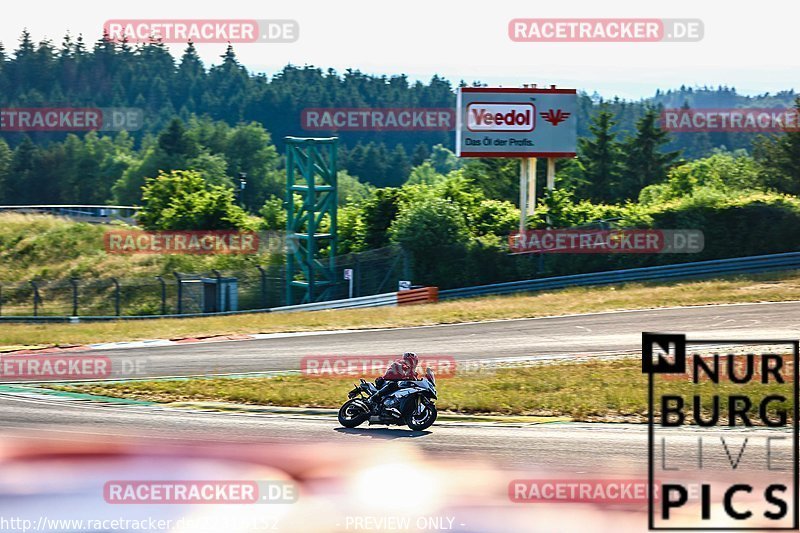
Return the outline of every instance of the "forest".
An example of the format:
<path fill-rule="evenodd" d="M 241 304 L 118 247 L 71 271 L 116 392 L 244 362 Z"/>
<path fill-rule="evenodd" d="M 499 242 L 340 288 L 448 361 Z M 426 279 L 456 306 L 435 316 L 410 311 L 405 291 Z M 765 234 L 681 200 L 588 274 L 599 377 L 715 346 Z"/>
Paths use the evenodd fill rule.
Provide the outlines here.
<path fill-rule="evenodd" d="M 140 109 L 145 120 L 135 131 L 43 132 L 0 131 L 0 204 L 98 204 L 143 205 L 148 214 L 174 194 L 183 211 L 169 218 L 156 214 L 143 219 L 147 229 L 238 227 L 282 230 L 285 220 L 284 136 L 338 135 L 340 253 L 358 252 L 399 244 L 414 255 L 420 279 L 445 286 L 529 277 L 529 267 L 508 257 L 506 241 L 518 218 L 518 161 L 511 159 L 458 159 L 453 153 L 452 131 L 303 131 L 301 117 L 306 109 L 343 108 L 455 108 L 455 83 L 434 75 L 426 84 L 403 75 L 376 76 L 349 69 L 344 74 L 311 66 L 289 65 L 271 75 L 247 71 L 229 45 L 217 64 L 205 66 L 190 43 L 177 62 L 164 45 L 157 42 L 133 46 L 66 36 L 58 47 L 49 41 L 35 43 L 26 31 L 13 51 L 0 47 L 0 108 L 71 107 Z M 718 86 L 658 91 L 653 97 L 634 102 L 579 92 L 578 157 L 557 162 L 557 191 L 547 193 L 540 164 L 539 208 L 527 227 L 576 227 L 605 221 L 618 227 L 699 228 L 712 235 L 703 258 L 797 250 L 796 226 L 800 223 L 800 133 L 793 131 L 763 135 L 748 133 L 669 133 L 658 124 L 661 109 L 681 107 L 788 107 L 798 105 L 794 91 L 752 96 L 739 95 L 733 87 Z M 561 272 L 671 260 L 670 258 L 574 258 L 554 270 Z M 738 247 L 727 246 L 726 233 L 732 227 L 751 228 L 763 224 L 769 236 L 743 240 Z M 462 263 L 457 276 L 451 271 L 454 258 Z"/>

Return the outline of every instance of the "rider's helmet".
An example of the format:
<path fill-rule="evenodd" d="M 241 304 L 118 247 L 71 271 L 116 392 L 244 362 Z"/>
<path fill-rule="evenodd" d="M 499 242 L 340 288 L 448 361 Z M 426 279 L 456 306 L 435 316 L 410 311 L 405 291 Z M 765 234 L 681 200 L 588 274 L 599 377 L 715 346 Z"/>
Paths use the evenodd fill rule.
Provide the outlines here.
<path fill-rule="evenodd" d="M 403 359 L 406 363 L 410 365 L 412 371 L 416 369 L 419 361 L 417 355 L 413 352 L 405 352 L 403 355 Z"/>

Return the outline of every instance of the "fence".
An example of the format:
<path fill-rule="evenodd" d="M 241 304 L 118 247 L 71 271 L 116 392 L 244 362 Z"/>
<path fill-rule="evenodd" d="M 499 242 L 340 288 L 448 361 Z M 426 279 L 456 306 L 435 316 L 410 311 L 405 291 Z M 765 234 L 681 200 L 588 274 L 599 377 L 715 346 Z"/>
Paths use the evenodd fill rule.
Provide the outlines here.
<path fill-rule="evenodd" d="M 195 273 L 175 272 L 152 278 L 134 278 L 116 277 L 104 279 L 37 280 L 9 283 L 0 281 L 0 317 L 39 317 L 106 316 L 110 317 L 205 314 L 231 311 L 268 309 L 286 305 L 285 280 L 285 267 L 281 262 L 242 270 Z M 408 262 L 399 247 L 389 247 L 356 254 L 339 256 L 335 262 L 339 279 L 333 289 L 332 299 L 348 298 L 348 281 L 343 279 L 344 268 L 353 269 L 354 296 L 365 296 L 396 291 Z"/>
<path fill-rule="evenodd" d="M 604 285 L 624 282 L 699 278 L 733 274 L 774 272 L 800 269 L 800 252 L 787 253 L 716 260 L 543 278 L 438 291 L 438 298 L 442 300 L 557 289 L 572 286 Z M 258 283 L 248 282 L 239 288 L 239 301 L 244 304 L 240 310 L 293 311 L 380 306 L 402 304 L 402 294 L 379 290 L 385 285 L 395 278 L 394 273 L 403 262 L 402 253 L 388 249 L 369 261 L 361 256 L 359 263 L 367 289 L 375 291 L 352 299 L 339 299 L 332 301 L 290 306 L 279 305 L 283 286 L 281 276 L 271 277 L 268 269 L 256 269 L 260 275 L 251 278 Z M 75 315 L 68 312 L 45 313 L 44 301 L 62 293 L 60 308 L 74 310 L 75 303 L 63 294 L 74 297 L 75 283 L 61 283 L 50 285 L 38 283 L 19 286 L 17 295 L 23 294 L 31 302 L 15 308 L 27 312 L 27 316 L 17 318 L 6 314 L 9 300 L 5 292 L 0 298 L 3 303 L 3 321 L 51 320 L 59 321 Z M 110 304 L 116 309 L 127 311 L 124 287 L 118 280 L 110 285 L 96 281 L 105 306 L 97 309 L 107 309 Z M 224 279 L 220 273 L 211 278 L 176 276 L 171 284 L 177 294 L 182 279 Z M 180 313 L 175 313 L 176 308 L 167 306 L 167 316 L 196 316 L 203 313 L 190 312 L 187 304 Z M 424 292 L 426 301 L 434 301 L 436 291 L 426 289 L 422 291 L 408 291 L 420 294 Z M 356 267 L 356 260 L 343 258 L 342 265 L 347 268 Z M 184 295 L 167 301 L 190 301 L 197 296 Z M 38 318 L 31 318 L 29 309 L 38 304 Z M 93 319 L 109 319 L 115 315 L 96 313 Z M 371 262 L 384 265 L 385 270 L 368 268 Z M 160 291 L 169 290 L 170 284 L 154 284 Z M 135 285 L 140 288 L 134 294 L 145 297 L 140 285 Z M 153 299 L 157 304 L 166 300 L 162 296 Z M 147 318 L 147 314 L 131 313 L 138 318 Z M 78 284 L 79 310 L 81 293 Z M 222 310 L 221 314 L 236 312 Z M 260 307 L 246 307 L 255 304 Z"/>

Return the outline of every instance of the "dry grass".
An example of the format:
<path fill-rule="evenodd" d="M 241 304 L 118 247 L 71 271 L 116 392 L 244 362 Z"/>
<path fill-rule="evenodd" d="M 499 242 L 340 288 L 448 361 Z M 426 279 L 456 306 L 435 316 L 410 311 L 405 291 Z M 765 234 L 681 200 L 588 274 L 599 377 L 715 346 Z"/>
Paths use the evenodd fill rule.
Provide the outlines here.
<path fill-rule="evenodd" d="M 439 380 L 437 386 L 439 397 L 437 406 L 440 410 L 468 414 L 494 414 L 524 416 L 564 416 L 581 421 L 645 422 L 647 418 L 647 377 L 641 373 L 641 361 L 637 359 L 551 364 L 524 368 L 499 370 L 492 373 L 462 374 L 452 378 Z M 208 401 L 277 406 L 337 408 L 346 400 L 356 378 L 328 378 L 297 376 L 282 376 L 271 378 L 225 378 L 135 382 L 58 387 L 70 391 L 167 403 Z M 742 394 L 742 385 L 702 383 L 699 387 L 687 382 L 668 382 L 669 389 L 657 390 L 683 396 L 688 407 L 692 404 L 692 395 L 699 393 L 703 399 L 703 413 L 709 415 L 712 395 Z M 767 394 L 784 392 L 788 385 L 745 385 L 757 412 L 758 402 Z M 727 413 L 727 400 L 720 400 L 723 410 Z M 791 413 L 791 394 L 786 407 Z M 685 410 L 690 417 L 691 408 Z"/>
<path fill-rule="evenodd" d="M 260 253 L 256 262 L 255 256 L 217 255 L 166 255 L 152 254 L 126 255 L 106 253 L 103 237 L 105 232 L 112 229 L 137 229 L 118 222 L 103 224 L 78 223 L 66 218 L 49 215 L 5 212 L 0 214 L 0 281 L 13 282 L 26 282 L 31 279 L 64 280 L 74 276 L 85 279 L 120 277 L 127 278 L 143 277 L 152 280 L 153 276 L 165 274 L 170 276 L 173 270 L 184 272 L 207 272 L 213 269 L 254 268 L 254 263 L 259 261 L 263 264 L 268 258 Z"/>

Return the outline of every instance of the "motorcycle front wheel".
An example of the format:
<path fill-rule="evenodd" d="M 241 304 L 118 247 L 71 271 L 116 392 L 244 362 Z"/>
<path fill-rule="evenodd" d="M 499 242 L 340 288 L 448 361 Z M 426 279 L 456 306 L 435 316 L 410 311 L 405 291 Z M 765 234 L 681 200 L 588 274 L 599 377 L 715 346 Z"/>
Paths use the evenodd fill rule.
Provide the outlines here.
<path fill-rule="evenodd" d="M 407 417 L 407 424 L 409 428 L 415 431 L 421 431 L 426 429 L 434 423 L 437 417 L 437 410 L 434 404 L 430 402 L 422 402 L 416 412 Z"/>
<path fill-rule="evenodd" d="M 349 400 L 343 404 L 338 413 L 338 420 L 341 425 L 347 428 L 353 428 L 361 424 L 369 418 L 369 412 L 364 410 L 362 406 L 355 402 L 357 400 Z"/>

